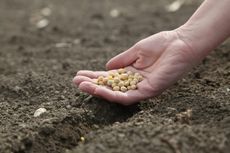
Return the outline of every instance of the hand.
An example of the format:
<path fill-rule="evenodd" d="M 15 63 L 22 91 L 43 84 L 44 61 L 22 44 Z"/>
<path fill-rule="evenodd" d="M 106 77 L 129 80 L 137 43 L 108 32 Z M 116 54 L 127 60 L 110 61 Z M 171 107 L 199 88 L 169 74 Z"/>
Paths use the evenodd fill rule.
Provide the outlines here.
<path fill-rule="evenodd" d="M 176 30 L 172 31 L 167 31 L 158 33 L 147 38 L 142 40 L 126 51 L 118 55 L 110 60 L 106 65 L 107 69 L 109 70 L 121 68 L 125 68 L 132 71 L 140 73 L 144 78 L 144 80 L 137 84 L 138 90 L 130 90 L 124 93 L 119 91 L 113 91 L 105 87 L 94 84 L 96 78 L 101 75 L 105 76 L 109 73 L 105 71 L 89 71 L 83 70 L 78 72 L 73 81 L 79 88 L 79 89 L 92 95 L 102 97 L 112 102 L 116 102 L 120 103 L 124 105 L 128 105 L 148 98 L 153 97 L 159 94 L 176 82 L 182 75 L 193 67 L 193 65 L 199 62 L 198 57 L 194 52 L 190 45 L 183 41 L 180 37 L 179 33 Z"/>

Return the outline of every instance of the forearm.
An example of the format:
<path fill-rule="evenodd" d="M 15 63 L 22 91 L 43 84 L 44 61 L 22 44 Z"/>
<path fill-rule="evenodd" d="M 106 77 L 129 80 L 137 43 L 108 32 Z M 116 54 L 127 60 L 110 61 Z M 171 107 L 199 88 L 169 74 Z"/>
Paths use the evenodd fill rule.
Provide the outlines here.
<path fill-rule="evenodd" d="M 219 45 L 226 39 L 230 36 L 230 0 L 222 0 L 217 2 L 216 0 L 205 0 L 203 3 L 186 23 L 177 29 L 178 32 L 180 37 L 188 44 L 201 59 L 205 57 L 208 53 Z"/>

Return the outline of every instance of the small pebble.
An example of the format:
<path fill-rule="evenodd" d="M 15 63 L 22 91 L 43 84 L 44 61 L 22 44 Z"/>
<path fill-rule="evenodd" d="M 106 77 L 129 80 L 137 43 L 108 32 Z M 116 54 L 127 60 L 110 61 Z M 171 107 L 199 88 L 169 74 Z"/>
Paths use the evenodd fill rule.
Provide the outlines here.
<path fill-rule="evenodd" d="M 85 140 L 85 138 L 84 137 L 80 137 L 80 139 L 83 143 Z"/>
<path fill-rule="evenodd" d="M 36 25 L 37 28 L 39 29 L 46 28 L 44 27 L 48 26 L 49 22 L 49 20 L 45 19 L 41 19 L 43 20 L 38 21 Z"/>
<path fill-rule="evenodd" d="M 34 114 L 34 117 L 39 117 L 39 116 L 47 111 L 45 108 L 40 108 L 36 110 Z"/>
<path fill-rule="evenodd" d="M 119 17 L 120 13 L 120 11 L 116 9 L 112 9 L 110 12 L 110 16 L 113 18 L 115 18 Z"/>

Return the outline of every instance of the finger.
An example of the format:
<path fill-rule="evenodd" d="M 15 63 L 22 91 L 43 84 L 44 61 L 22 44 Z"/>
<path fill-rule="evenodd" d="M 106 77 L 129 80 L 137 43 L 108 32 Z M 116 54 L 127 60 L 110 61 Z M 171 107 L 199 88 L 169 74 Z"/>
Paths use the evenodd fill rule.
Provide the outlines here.
<path fill-rule="evenodd" d="M 73 83 L 78 86 L 79 86 L 80 83 L 84 81 L 93 82 L 91 83 L 96 83 L 96 79 L 92 79 L 88 77 L 84 76 L 75 76 L 73 80 Z"/>
<path fill-rule="evenodd" d="M 134 47 L 132 47 L 126 51 L 112 58 L 112 59 L 107 62 L 106 67 L 106 68 L 110 70 L 111 69 L 116 69 L 126 67 L 130 65 L 137 59 L 137 55 L 136 54 L 137 50 L 136 47 L 132 46 Z"/>
<path fill-rule="evenodd" d="M 107 76 L 108 74 L 108 72 L 104 71 L 92 71 L 86 70 L 82 70 L 77 72 L 77 76 L 85 76 L 91 78 L 96 78 L 100 76 Z"/>

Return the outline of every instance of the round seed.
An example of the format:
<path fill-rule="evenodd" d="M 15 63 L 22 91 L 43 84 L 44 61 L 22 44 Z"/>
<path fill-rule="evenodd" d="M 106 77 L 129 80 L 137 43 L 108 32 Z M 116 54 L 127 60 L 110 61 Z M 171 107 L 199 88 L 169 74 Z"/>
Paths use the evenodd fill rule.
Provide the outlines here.
<path fill-rule="evenodd" d="M 139 75 L 141 76 L 138 76 L 138 80 L 139 82 L 143 80 L 143 76 Z"/>
<path fill-rule="evenodd" d="M 108 86 L 110 86 L 115 82 L 112 80 L 108 80 L 107 83 Z"/>
<path fill-rule="evenodd" d="M 103 76 L 99 76 L 98 79 L 98 81 L 103 81 L 104 77 Z"/>
<path fill-rule="evenodd" d="M 113 88 L 114 91 L 119 91 L 120 89 L 120 87 L 118 86 L 116 86 L 114 87 Z"/>
<path fill-rule="evenodd" d="M 122 92 L 126 92 L 127 90 L 128 89 L 124 86 L 122 86 L 121 89 Z"/>
<path fill-rule="evenodd" d="M 123 80 L 129 79 L 128 78 L 128 74 L 127 74 L 123 73 L 125 74 L 121 74 L 120 78 Z"/>
<path fill-rule="evenodd" d="M 128 78 L 129 79 L 133 79 L 135 77 L 133 75 L 129 75 Z"/>
<path fill-rule="evenodd" d="M 110 70 L 109 75 L 110 76 L 114 77 L 114 72 L 111 72 Z"/>
<path fill-rule="evenodd" d="M 126 87 L 130 85 L 130 82 L 129 81 L 125 81 L 124 84 Z"/>
<path fill-rule="evenodd" d="M 135 85 L 131 85 L 131 89 L 134 90 L 138 87 Z"/>
<path fill-rule="evenodd" d="M 94 82 L 98 85 L 99 85 L 99 83 L 98 79 Z"/>
<path fill-rule="evenodd" d="M 137 78 L 135 78 L 132 80 L 136 82 L 136 84 L 139 82 Z"/>
<path fill-rule="evenodd" d="M 108 80 L 108 78 L 103 78 L 103 83 L 106 84 Z"/>
<path fill-rule="evenodd" d="M 115 77 L 114 80 L 115 83 L 119 83 L 120 81 L 121 80 L 117 77 Z"/>
<path fill-rule="evenodd" d="M 117 72 L 115 72 L 114 75 L 114 77 L 119 77 L 120 74 Z"/>
<path fill-rule="evenodd" d="M 113 79 L 113 77 L 114 76 L 110 75 L 109 74 L 108 79 Z"/>
<path fill-rule="evenodd" d="M 130 83 L 131 87 L 132 85 L 136 85 L 138 83 L 134 81 L 131 81 Z"/>
<path fill-rule="evenodd" d="M 110 86 L 112 86 L 112 88 L 118 85 L 115 83 L 114 83 Z"/>
<path fill-rule="evenodd" d="M 127 89 L 130 90 L 131 90 L 131 86 L 128 86 Z"/>
<path fill-rule="evenodd" d="M 129 71 L 126 73 L 129 75 L 133 75 L 133 72 Z"/>
<path fill-rule="evenodd" d="M 99 86 L 100 85 L 104 85 L 103 81 L 98 81 Z"/>
<path fill-rule="evenodd" d="M 118 84 L 119 88 L 120 87 L 124 86 L 124 82 L 122 81 L 121 80 Z"/>
<path fill-rule="evenodd" d="M 118 68 L 118 73 L 120 73 L 121 74 L 126 72 L 126 70 L 122 68 L 120 68 L 119 70 Z"/>

